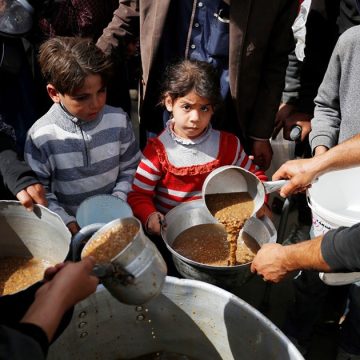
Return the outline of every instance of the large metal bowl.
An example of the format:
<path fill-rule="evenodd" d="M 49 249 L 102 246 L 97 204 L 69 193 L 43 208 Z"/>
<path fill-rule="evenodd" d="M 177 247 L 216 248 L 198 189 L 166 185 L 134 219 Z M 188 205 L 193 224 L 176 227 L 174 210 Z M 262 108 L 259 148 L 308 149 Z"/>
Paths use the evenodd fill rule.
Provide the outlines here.
<path fill-rule="evenodd" d="M 18 201 L 6 201 L 2 200 L 0 203 L 0 257 L 12 257 L 35 258 L 45 260 L 52 264 L 56 264 L 64 261 L 70 249 L 71 233 L 58 215 L 46 208 L 40 205 L 35 205 L 32 212 L 27 211 Z"/>
<path fill-rule="evenodd" d="M 227 289 L 231 289 L 243 284 L 251 278 L 252 274 L 250 271 L 250 263 L 233 266 L 211 266 L 196 262 L 181 255 L 173 249 L 172 244 L 180 233 L 189 228 L 197 225 L 217 223 L 216 219 L 212 217 L 205 207 L 203 200 L 196 200 L 181 204 L 170 211 L 165 215 L 166 224 L 161 233 L 163 239 L 172 256 L 175 265 L 180 274 L 186 278 L 204 281 Z M 266 243 L 275 242 L 277 235 L 276 230 L 270 219 L 266 217 L 262 220 L 253 217 L 248 219 L 242 231 L 247 233 L 258 242 L 260 246 Z"/>
<path fill-rule="evenodd" d="M 295 347 L 276 326 L 250 305 L 228 292 L 212 285 L 192 280 L 167 277 L 161 294 L 143 306 L 131 306 L 120 303 L 101 287 L 98 287 L 98 291 L 75 307 L 73 320 L 59 339 L 51 346 L 48 357 L 49 360 L 93 360 L 97 359 L 110 360 L 131 359 L 147 354 L 162 352 L 180 353 L 188 356 L 176 359 L 223 360 L 299 360 L 304 359 Z M 167 360 L 175 357 L 166 357 Z"/>

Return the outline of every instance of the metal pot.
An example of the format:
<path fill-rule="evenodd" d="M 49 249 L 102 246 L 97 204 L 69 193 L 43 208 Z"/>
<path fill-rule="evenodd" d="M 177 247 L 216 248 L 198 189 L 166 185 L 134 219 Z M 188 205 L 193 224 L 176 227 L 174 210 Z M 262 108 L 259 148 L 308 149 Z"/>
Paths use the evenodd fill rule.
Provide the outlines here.
<path fill-rule="evenodd" d="M 271 193 L 280 189 L 289 180 L 283 180 L 263 182 L 258 179 L 254 174 L 240 167 L 229 165 L 220 167 L 212 171 L 206 178 L 202 187 L 202 197 L 206 207 L 206 194 L 216 194 L 238 192 L 248 192 L 253 199 L 254 203 L 254 210 L 252 214 L 253 215 L 261 208 L 265 200 L 265 195 Z"/>
<path fill-rule="evenodd" d="M 40 205 L 35 205 L 32 212 L 27 211 L 18 201 L 6 201 L 2 200 L 0 203 L 0 239 L 1 257 L 13 256 L 24 257 L 33 257 L 45 260 L 53 264 L 56 264 L 64 261 L 69 251 L 71 239 L 71 234 L 59 216 L 48 209 Z"/>
<path fill-rule="evenodd" d="M 228 292 L 209 284 L 199 281 L 166 277 L 162 293 L 144 306 L 130 306 L 119 303 L 99 286 L 97 292 L 78 304 L 74 310 L 73 320 L 62 335 L 49 349 L 48 360 L 117 359 L 131 359 L 148 354 L 166 352 L 184 354 L 184 357 L 159 357 L 159 359 L 179 359 L 244 360 L 299 360 L 304 359 L 295 347 L 276 326 L 250 305 Z"/>
<path fill-rule="evenodd" d="M 217 223 L 216 219 L 212 217 L 205 207 L 202 200 L 194 200 L 179 205 L 167 213 L 165 217 L 166 225 L 161 232 L 162 237 L 167 247 L 172 254 L 173 261 L 180 274 L 186 278 L 204 281 L 225 288 L 229 289 L 243 284 L 251 278 L 250 263 L 233 266 L 210 266 L 193 261 L 177 253 L 172 247 L 172 245 L 178 235 L 187 229 L 196 225 Z M 242 231 L 247 233 L 257 241 L 260 246 L 266 243 L 275 242 L 277 235 L 276 230 L 270 219 L 265 218 L 261 220 L 253 217 L 246 222 Z"/>
<path fill-rule="evenodd" d="M 104 265 L 97 265 L 94 269 L 94 274 L 101 278 L 103 284 L 116 299 L 127 304 L 143 304 L 159 294 L 164 282 L 167 270 L 165 262 L 156 247 L 145 235 L 142 229 L 141 223 L 134 217 L 113 220 L 106 224 L 92 224 L 84 227 L 73 237 L 73 255 L 79 254 L 80 244 L 87 238 L 91 236 L 86 246 L 93 240 L 113 227 L 118 224 L 132 224 L 138 227 L 138 231 L 131 242 L 108 264 Z"/>

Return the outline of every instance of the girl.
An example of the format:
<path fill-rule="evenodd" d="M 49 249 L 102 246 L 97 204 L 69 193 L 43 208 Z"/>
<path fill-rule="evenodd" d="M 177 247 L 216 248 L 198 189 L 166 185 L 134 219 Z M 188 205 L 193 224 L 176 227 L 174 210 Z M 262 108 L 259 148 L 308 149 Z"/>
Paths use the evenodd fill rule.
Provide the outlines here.
<path fill-rule="evenodd" d="M 180 203 L 201 198 L 201 191 L 204 180 L 211 171 L 223 165 L 235 165 L 240 166 L 254 173 L 262 180 L 267 179 L 263 172 L 257 169 L 245 152 L 238 138 L 233 134 L 213 129 L 210 122 L 216 106 L 221 102 L 220 83 L 215 69 L 209 63 L 191 60 L 185 60 L 168 68 L 166 75 L 161 99 L 162 103 L 170 113 L 170 119 L 167 123 L 166 128 L 158 137 L 149 139 L 136 173 L 131 192 L 128 195 L 128 202 L 131 206 L 135 216 L 139 218 L 148 233 L 160 235 L 160 223 L 168 211 Z"/>

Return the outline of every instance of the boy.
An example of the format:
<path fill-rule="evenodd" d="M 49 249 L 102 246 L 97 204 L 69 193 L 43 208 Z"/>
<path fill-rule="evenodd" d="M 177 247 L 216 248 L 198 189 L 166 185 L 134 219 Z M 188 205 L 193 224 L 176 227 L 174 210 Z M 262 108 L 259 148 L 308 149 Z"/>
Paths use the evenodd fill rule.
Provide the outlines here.
<path fill-rule="evenodd" d="M 25 159 L 45 186 L 50 209 L 59 214 L 73 235 L 80 229 L 74 216 L 79 205 L 84 199 L 97 194 L 111 194 L 126 200 L 140 156 L 138 147 L 129 118 L 121 108 L 114 108 L 106 105 L 106 84 L 111 74 L 111 64 L 107 57 L 88 39 L 64 37 L 56 37 L 47 41 L 40 47 L 39 60 L 42 73 L 47 83 L 47 91 L 54 104 L 46 114 L 36 122 L 29 131 L 25 146 Z"/>

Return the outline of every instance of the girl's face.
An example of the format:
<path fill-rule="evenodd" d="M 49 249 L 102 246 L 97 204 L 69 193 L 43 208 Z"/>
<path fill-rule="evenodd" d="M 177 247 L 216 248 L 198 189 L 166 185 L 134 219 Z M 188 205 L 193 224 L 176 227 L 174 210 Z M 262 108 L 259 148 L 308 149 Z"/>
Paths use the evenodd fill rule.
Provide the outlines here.
<path fill-rule="evenodd" d="M 83 87 L 75 91 L 73 95 L 65 94 L 60 94 L 50 83 L 47 87 L 48 92 L 53 101 L 60 103 L 74 116 L 84 121 L 91 121 L 95 119 L 104 106 L 106 101 L 106 87 L 104 86 L 100 75 L 88 75 L 85 79 Z"/>
<path fill-rule="evenodd" d="M 214 112 L 213 107 L 206 98 L 198 96 L 193 90 L 183 97 L 172 100 L 170 96 L 165 96 L 165 105 L 168 111 L 172 112 L 174 125 L 173 131 L 180 137 L 186 139 L 194 139 L 201 135 L 207 127 Z"/>

